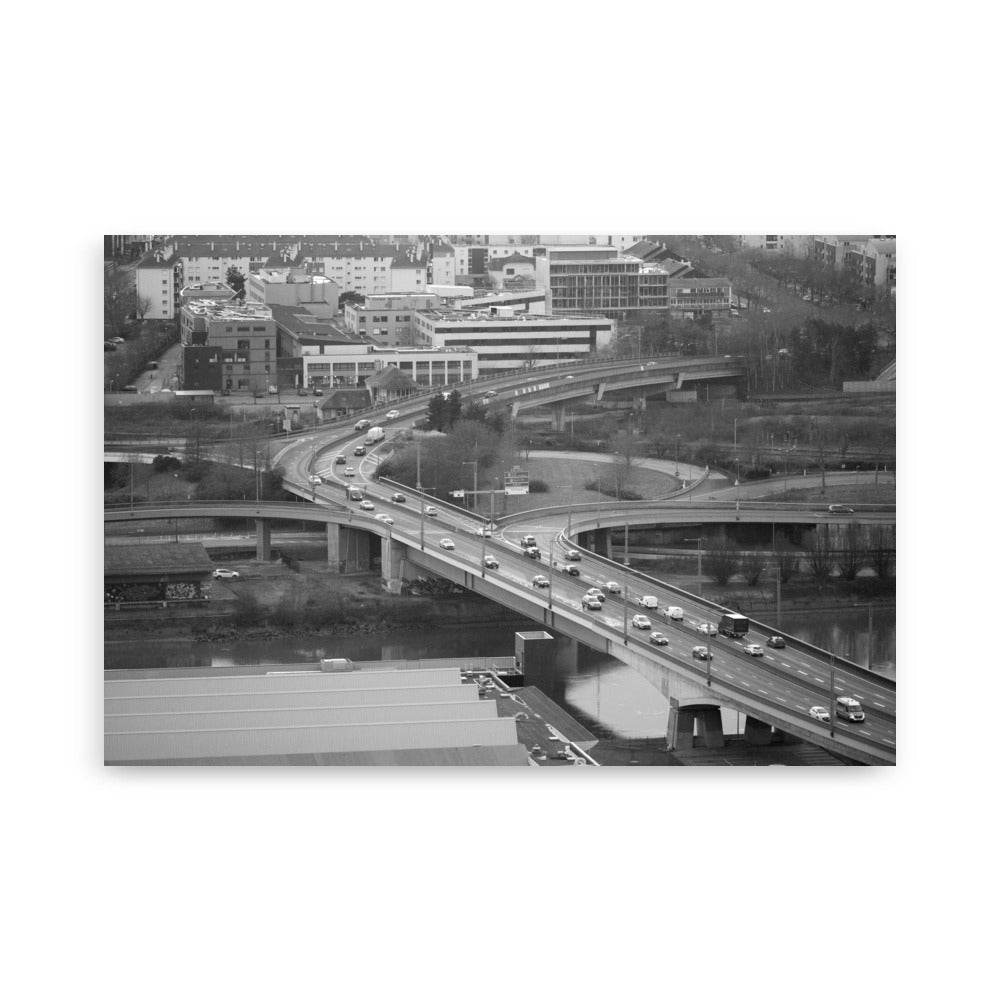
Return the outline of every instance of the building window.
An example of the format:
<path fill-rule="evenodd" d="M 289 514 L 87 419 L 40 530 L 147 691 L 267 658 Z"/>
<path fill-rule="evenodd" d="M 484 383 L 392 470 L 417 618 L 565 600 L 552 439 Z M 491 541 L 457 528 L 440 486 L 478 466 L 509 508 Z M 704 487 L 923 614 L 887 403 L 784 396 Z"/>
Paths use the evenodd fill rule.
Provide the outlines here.
<path fill-rule="evenodd" d="M 250 348 L 250 341 L 242 339 L 237 341 L 237 352 L 249 352 Z"/>

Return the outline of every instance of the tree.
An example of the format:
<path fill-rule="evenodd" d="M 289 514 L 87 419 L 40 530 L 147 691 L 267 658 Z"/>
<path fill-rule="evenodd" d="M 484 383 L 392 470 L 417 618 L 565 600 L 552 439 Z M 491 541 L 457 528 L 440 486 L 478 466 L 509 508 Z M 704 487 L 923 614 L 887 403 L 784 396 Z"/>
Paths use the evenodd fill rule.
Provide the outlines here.
<path fill-rule="evenodd" d="M 137 295 L 135 299 L 135 312 L 137 320 L 143 321 L 148 314 L 152 307 L 152 301 L 150 297 Z"/>
<path fill-rule="evenodd" d="M 705 547 L 704 561 L 705 571 L 718 585 L 723 586 L 727 585 L 731 577 L 738 571 L 740 562 L 738 551 L 727 538 L 710 540 Z"/>
<path fill-rule="evenodd" d="M 895 557 L 895 532 L 893 527 L 887 526 L 877 526 L 869 529 L 867 556 L 877 577 L 883 580 L 888 579 L 892 574 Z"/>
<path fill-rule="evenodd" d="M 427 421 L 429 429 L 437 431 L 446 431 L 448 420 L 448 411 L 447 402 L 441 393 L 436 393 L 430 400 L 428 404 Z"/>
<path fill-rule="evenodd" d="M 757 585 L 763 573 L 765 566 L 765 559 L 763 553 L 758 550 L 751 550 L 744 555 L 741 561 L 740 570 L 747 582 L 749 586 L 753 587 Z"/>
<path fill-rule="evenodd" d="M 458 390 L 451 390 L 446 401 L 447 405 L 447 425 L 450 429 L 461 417 L 462 407 L 462 396 Z"/>
<path fill-rule="evenodd" d="M 246 278 L 235 265 L 231 265 L 227 271 L 225 277 L 225 282 L 234 289 L 238 298 L 242 299 L 245 294 L 245 288 Z"/>
<path fill-rule="evenodd" d="M 111 336 L 119 336 L 126 322 L 128 315 L 136 310 L 136 293 L 133 272 L 121 267 L 116 263 L 105 264 L 104 283 L 104 293 L 105 327 Z"/>
<path fill-rule="evenodd" d="M 851 581 L 855 579 L 862 565 L 864 553 L 860 529 L 855 523 L 850 523 L 845 529 L 842 536 L 842 543 L 837 562 L 840 570 L 841 577 L 845 580 Z"/>
<path fill-rule="evenodd" d="M 799 556 L 797 552 L 783 542 L 779 542 L 776 546 L 774 552 L 777 570 L 782 584 L 787 583 L 797 570 Z"/>
<path fill-rule="evenodd" d="M 620 500 L 628 484 L 635 451 L 635 438 L 631 422 L 630 420 L 627 428 L 615 434 L 611 443 L 611 449 L 614 455 L 612 467 L 616 498 Z"/>
<path fill-rule="evenodd" d="M 834 566 L 834 559 L 829 540 L 829 530 L 817 528 L 812 534 L 807 544 L 807 561 L 811 572 L 818 580 L 823 581 L 830 577 Z"/>

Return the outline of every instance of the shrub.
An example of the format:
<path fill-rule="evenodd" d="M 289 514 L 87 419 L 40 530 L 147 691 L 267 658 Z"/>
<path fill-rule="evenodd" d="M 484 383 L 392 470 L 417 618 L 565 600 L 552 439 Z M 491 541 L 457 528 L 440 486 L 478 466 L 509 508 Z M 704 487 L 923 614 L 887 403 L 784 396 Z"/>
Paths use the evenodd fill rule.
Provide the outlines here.
<path fill-rule="evenodd" d="M 164 455 L 156 455 L 152 463 L 152 468 L 155 473 L 161 473 L 179 469 L 182 467 L 181 461 L 175 457 Z"/>
<path fill-rule="evenodd" d="M 544 481 L 536 479 L 530 479 L 528 484 L 530 493 L 546 493 L 550 491 L 549 485 Z"/>

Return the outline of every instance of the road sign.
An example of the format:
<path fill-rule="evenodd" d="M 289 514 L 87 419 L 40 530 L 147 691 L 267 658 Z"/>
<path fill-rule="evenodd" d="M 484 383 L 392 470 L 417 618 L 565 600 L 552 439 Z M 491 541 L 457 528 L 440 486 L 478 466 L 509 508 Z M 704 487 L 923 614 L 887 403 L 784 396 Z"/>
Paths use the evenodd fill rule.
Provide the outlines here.
<path fill-rule="evenodd" d="M 464 498 L 465 494 L 465 490 L 457 490 L 455 491 L 450 491 L 450 495 L 455 498 Z"/>
<path fill-rule="evenodd" d="M 526 495 L 529 493 L 529 489 L 527 485 L 522 486 L 509 486 L 505 487 L 504 492 L 506 496 L 521 495 Z"/>

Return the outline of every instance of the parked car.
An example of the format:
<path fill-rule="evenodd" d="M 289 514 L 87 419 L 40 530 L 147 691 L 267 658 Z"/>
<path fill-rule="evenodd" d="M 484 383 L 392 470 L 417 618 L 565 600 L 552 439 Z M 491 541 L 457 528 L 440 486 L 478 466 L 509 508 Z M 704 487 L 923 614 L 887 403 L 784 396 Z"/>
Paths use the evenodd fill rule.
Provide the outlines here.
<path fill-rule="evenodd" d="M 768 647 L 782 649 L 780 648 L 785 648 L 786 644 L 784 638 L 780 636 L 770 636 L 766 643 Z"/>
<path fill-rule="evenodd" d="M 238 571 L 220 567 L 215 569 L 212 574 L 213 579 L 239 579 L 240 575 Z"/>
<path fill-rule="evenodd" d="M 116 336 L 111 338 L 110 337 L 110 342 L 116 345 L 124 344 L 126 339 L 120 336 Z"/>
<path fill-rule="evenodd" d="M 651 644 L 662 645 L 669 645 L 669 639 L 664 633 L 657 631 L 653 631 L 649 637 Z"/>
<path fill-rule="evenodd" d="M 490 555 L 486 555 L 483 561 L 484 567 L 488 569 L 495 569 L 499 568 L 499 563 L 495 556 Z"/>
<path fill-rule="evenodd" d="M 642 629 L 651 629 L 651 620 L 645 615 L 641 614 L 637 614 L 633 616 L 631 623 L 633 628 Z"/>
<path fill-rule="evenodd" d="M 321 386 L 316 386 L 313 390 L 313 396 L 321 396 L 324 394 L 324 390 Z"/>
<path fill-rule="evenodd" d="M 598 587 L 593 587 L 587 590 L 587 595 L 594 597 L 603 604 L 606 599 L 606 595 Z"/>
<path fill-rule="evenodd" d="M 117 350 L 117 346 L 110 341 L 104 341 L 103 348 L 104 352 L 113 352 Z"/>
<path fill-rule="evenodd" d="M 437 508 L 433 505 L 429 505 L 424 508 L 424 514 L 427 516 L 438 516 L 439 512 Z"/>
<path fill-rule="evenodd" d="M 454 550 L 455 546 L 453 540 L 447 537 L 445 537 L 440 540 L 440 547 L 447 550 Z"/>
<path fill-rule="evenodd" d="M 814 719 L 823 722 L 830 722 L 830 715 L 829 710 L 821 706 L 814 706 L 809 709 L 809 716 Z"/>
<path fill-rule="evenodd" d="M 406 497 L 402 494 L 397 492 L 392 494 L 390 500 L 395 503 L 402 504 L 406 502 Z"/>
<path fill-rule="evenodd" d="M 579 551 L 571 549 L 567 551 L 565 558 L 569 561 L 581 561 L 581 555 Z"/>
<path fill-rule="evenodd" d="M 832 514 L 849 514 L 854 513 L 853 508 L 843 504 L 830 504 L 827 511 Z"/>
<path fill-rule="evenodd" d="M 355 477 L 355 469 L 350 466 L 346 466 L 342 474 L 346 477 Z"/>
<path fill-rule="evenodd" d="M 580 576 L 580 571 L 577 566 L 570 564 L 566 564 L 561 567 L 561 571 L 566 574 L 576 577 Z"/>
<path fill-rule="evenodd" d="M 707 647 L 702 645 L 697 645 L 692 648 L 692 656 L 697 659 L 707 661 L 714 658 L 714 654 L 710 653 Z"/>
<path fill-rule="evenodd" d="M 400 411 L 394 409 L 385 414 L 385 420 L 392 420 L 397 419 L 400 415 Z"/>
<path fill-rule="evenodd" d="M 128 384 L 123 386 L 121 391 L 124 393 L 138 393 L 138 387 L 133 384 Z"/>
<path fill-rule="evenodd" d="M 360 504 L 360 509 L 367 511 L 371 511 L 375 510 L 374 505 L 371 501 L 367 500 L 363 500 Z"/>
<path fill-rule="evenodd" d="M 755 643 L 744 646 L 744 652 L 753 657 L 761 657 L 764 655 L 764 651 L 763 647 Z"/>
<path fill-rule="evenodd" d="M 549 579 L 543 575 L 539 574 L 532 577 L 532 584 L 533 588 L 537 588 L 544 589 L 549 587 Z"/>
<path fill-rule="evenodd" d="M 672 620 L 676 620 L 678 621 L 683 620 L 684 615 L 683 608 L 676 606 L 669 606 L 666 611 L 666 616 Z"/>
<path fill-rule="evenodd" d="M 582 606 L 583 610 L 600 611 L 602 607 L 601 602 L 595 597 L 591 595 L 584 595 L 582 599 Z"/>
<path fill-rule="evenodd" d="M 608 581 L 604 586 L 606 591 L 610 594 L 621 594 L 621 587 L 616 581 Z"/>
<path fill-rule="evenodd" d="M 338 454 L 335 458 L 334 463 L 338 465 L 346 464 L 346 456 L 342 454 Z"/>
<path fill-rule="evenodd" d="M 697 631 L 701 634 L 712 636 L 716 636 L 718 632 L 717 626 L 709 622 L 704 622 L 697 627 Z"/>
<path fill-rule="evenodd" d="M 307 391 L 304 387 L 300 386 L 297 390 L 297 396 L 303 397 L 307 395 Z"/>

